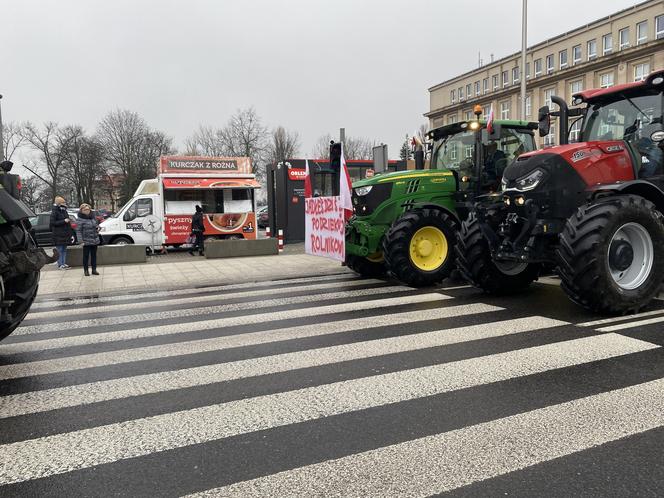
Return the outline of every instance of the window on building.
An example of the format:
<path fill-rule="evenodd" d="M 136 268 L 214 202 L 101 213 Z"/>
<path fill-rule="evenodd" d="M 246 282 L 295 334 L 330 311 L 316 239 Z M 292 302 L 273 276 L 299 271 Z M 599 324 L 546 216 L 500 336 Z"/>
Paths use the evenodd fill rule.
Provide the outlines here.
<path fill-rule="evenodd" d="M 457 158 L 457 142 L 453 141 L 448 145 L 449 151 L 449 156 L 451 160 L 456 160 Z"/>
<path fill-rule="evenodd" d="M 596 40 L 594 39 L 587 42 L 587 60 L 591 60 L 597 57 L 597 51 Z"/>
<path fill-rule="evenodd" d="M 549 74 L 553 73 L 554 69 L 554 56 L 553 54 L 546 56 L 546 68 L 547 74 Z"/>
<path fill-rule="evenodd" d="M 555 124 L 551 124 L 549 134 L 547 134 L 544 138 L 544 145 L 547 146 L 551 146 L 555 145 Z"/>
<path fill-rule="evenodd" d="M 579 135 L 580 135 L 582 119 L 578 119 L 576 120 L 575 120 L 570 129 L 569 134 L 569 139 L 570 143 L 574 143 L 579 141 Z"/>
<path fill-rule="evenodd" d="M 465 145 L 464 148 L 464 156 L 466 159 L 474 157 L 473 156 L 473 149 L 474 149 L 473 145 Z"/>
<path fill-rule="evenodd" d="M 526 65 L 526 79 L 529 79 L 531 76 L 530 66 L 530 62 L 527 62 Z"/>
<path fill-rule="evenodd" d="M 583 84 L 582 80 L 579 80 L 571 82 L 570 87 L 570 95 L 572 96 L 579 92 L 583 90 Z"/>
<path fill-rule="evenodd" d="M 562 69 L 566 67 L 567 67 L 568 63 L 567 53 L 567 49 L 566 49 L 559 52 L 559 68 Z"/>
<path fill-rule="evenodd" d="M 466 110 L 464 113 L 464 119 L 465 121 L 469 121 L 473 119 L 473 114 L 472 110 Z"/>
<path fill-rule="evenodd" d="M 492 85 L 493 91 L 499 90 L 497 89 L 499 88 L 498 81 L 498 75 L 493 75 L 492 78 Z"/>
<path fill-rule="evenodd" d="M 581 45 L 576 45 L 578 46 L 574 46 L 572 50 L 573 54 L 573 65 L 575 65 L 581 62 L 582 58 Z"/>
<path fill-rule="evenodd" d="M 612 34 L 607 34 L 602 37 L 603 47 L 603 55 L 611 54 L 613 46 L 612 41 Z"/>
<path fill-rule="evenodd" d="M 500 103 L 500 111 L 501 119 L 504 120 L 510 119 L 510 101 L 505 101 Z"/>
<path fill-rule="evenodd" d="M 464 99 L 463 88 L 464 87 L 459 87 L 457 91 L 458 95 L 458 97 L 459 101 L 460 101 Z"/>
<path fill-rule="evenodd" d="M 450 100 L 453 105 L 456 101 L 456 90 L 451 90 L 450 93 Z"/>
<path fill-rule="evenodd" d="M 537 77 L 541 75 L 542 71 L 542 60 L 540 59 L 538 59 L 534 61 L 534 68 L 535 72 L 534 73 L 535 77 Z"/>
<path fill-rule="evenodd" d="M 485 105 L 482 107 L 483 115 L 487 119 L 490 113 L 490 107 L 489 105 Z"/>
<path fill-rule="evenodd" d="M 647 21 L 643 21 L 636 25 L 636 44 L 639 45 L 647 42 L 648 37 L 647 28 Z"/>
<path fill-rule="evenodd" d="M 649 63 L 643 63 L 634 65 L 634 81 L 636 82 L 645 80 L 648 75 L 650 71 L 650 67 Z"/>
<path fill-rule="evenodd" d="M 477 81 L 474 83 L 475 89 L 475 94 L 476 96 L 480 96 L 481 92 L 480 91 L 480 83 L 481 82 Z"/>
<path fill-rule="evenodd" d="M 513 84 L 516 84 L 519 80 L 520 76 L 519 72 L 519 68 L 518 66 L 512 69 L 512 78 Z"/>
<path fill-rule="evenodd" d="M 484 78 L 482 82 L 483 94 L 484 94 L 488 93 L 489 79 L 490 78 Z"/>
<path fill-rule="evenodd" d="M 466 98 L 469 99 L 472 97 L 472 86 L 471 84 L 467 84 L 466 87 Z"/>
<path fill-rule="evenodd" d="M 664 15 L 660 15 L 655 18 L 655 38 L 658 39 L 664 38 Z"/>
<path fill-rule="evenodd" d="M 526 118 L 531 118 L 532 114 L 532 96 L 527 94 L 526 99 L 526 104 L 525 108 L 526 114 Z"/>
<path fill-rule="evenodd" d="M 508 71 L 503 71 L 502 74 L 502 85 L 503 87 L 507 87 L 509 84 L 509 78 Z"/>
<path fill-rule="evenodd" d="M 629 35 L 629 28 L 626 28 L 619 30 L 619 49 L 622 50 L 629 47 L 630 46 Z"/>
<path fill-rule="evenodd" d="M 550 111 L 551 110 L 553 105 L 552 98 L 555 88 L 551 88 L 549 89 L 544 90 L 544 105 L 549 107 Z"/>
<path fill-rule="evenodd" d="M 448 115 L 448 119 L 447 117 L 448 126 L 450 124 L 453 124 L 457 122 L 457 119 L 456 114 L 454 115 Z"/>
<path fill-rule="evenodd" d="M 612 72 L 608 72 L 610 73 L 605 73 L 601 75 L 600 76 L 600 87 L 603 88 L 608 88 L 613 86 L 614 84 L 614 73 Z"/>

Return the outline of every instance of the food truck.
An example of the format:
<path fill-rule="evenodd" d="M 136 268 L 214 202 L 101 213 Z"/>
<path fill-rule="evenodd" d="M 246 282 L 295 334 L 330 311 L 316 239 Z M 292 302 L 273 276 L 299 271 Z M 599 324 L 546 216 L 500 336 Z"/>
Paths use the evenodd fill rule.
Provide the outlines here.
<path fill-rule="evenodd" d="M 142 180 L 133 197 L 115 215 L 101 223 L 100 233 L 105 244 L 142 244 L 158 246 L 178 246 L 185 243 L 191 232 L 191 221 L 196 205 L 201 205 L 204 215 L 205 239 L 256 239 L 256 223 L 254 190 L 261 187 L 253 175 L 250 158 L 244 157 L 161 156 L 159 163 L 157 179 Z"/>

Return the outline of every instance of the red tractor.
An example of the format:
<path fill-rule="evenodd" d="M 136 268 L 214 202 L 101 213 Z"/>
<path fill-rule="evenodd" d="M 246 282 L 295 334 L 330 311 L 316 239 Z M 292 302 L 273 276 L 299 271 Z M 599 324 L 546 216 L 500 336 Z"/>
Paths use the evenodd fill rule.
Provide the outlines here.
<path fill-rule="evenodd" d="M 459 268 L 470 282 L 490 293 L 501 294 L 522 290 L 537 278 L 542 269 L 556 269 L 564 290 L 573 301 L 591 310 L 604 313 L 632 313 L 647 305 L 659 292 L 664 274 L 664 71 L 657 71 L 643 81 L 608 88 L 583 91 L 572 96 L 575 108 L 569 109 L 563 99 L 555 97 L 551 100 L 560 107 L 555 113 L 544 107 L 539 110 L 539 132 L 542 137 L 550 132 L 550 116 L 558 116 L 561 145 L 521 155 L 504 170 L 501 192 L 482 200 L 462 227 L 457 247 Z M 578 143 L 568 143 L 568 120 L 577 116 L 581 124 Z"/>

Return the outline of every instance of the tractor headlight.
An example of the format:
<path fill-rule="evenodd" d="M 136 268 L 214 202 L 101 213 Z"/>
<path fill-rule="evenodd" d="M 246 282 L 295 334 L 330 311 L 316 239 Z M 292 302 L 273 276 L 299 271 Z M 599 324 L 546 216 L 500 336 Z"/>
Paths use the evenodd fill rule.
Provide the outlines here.
<path fill-rule="evenodd" d="M 371 191 L 373 186 L 365 186 L 361 187 L 358 187 L 354 189 L 356 195 L 361 197 L 367 195 Z"/>
<path fill-rule="evenodd" d="M 515 186 L 516 190 L 523 191 L 528 191 L 532 190 L 537 187 L 537 186 L 544 177 L 545 173 L 542 169 L 537 169 L 525 176 L 516 180 Z"/>

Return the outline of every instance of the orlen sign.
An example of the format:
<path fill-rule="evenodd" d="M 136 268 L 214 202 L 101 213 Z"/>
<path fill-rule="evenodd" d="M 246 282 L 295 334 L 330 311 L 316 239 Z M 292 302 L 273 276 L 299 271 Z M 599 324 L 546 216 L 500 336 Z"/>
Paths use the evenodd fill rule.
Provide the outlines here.
<path fill-rule="evenodd" d="M 296 181 L 302 181 L 305 179 L 306 175 L 306 169 L 292 168 L 288 170 L 288 176 L 289 180 Z"/>

